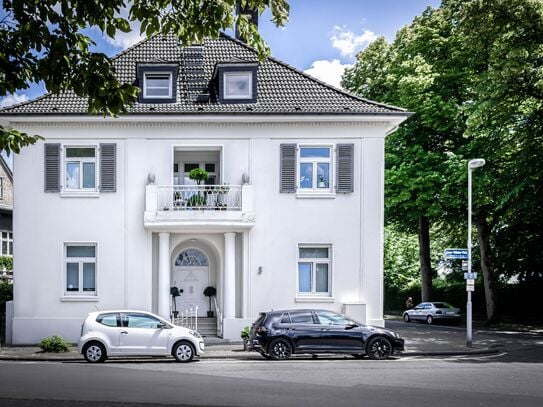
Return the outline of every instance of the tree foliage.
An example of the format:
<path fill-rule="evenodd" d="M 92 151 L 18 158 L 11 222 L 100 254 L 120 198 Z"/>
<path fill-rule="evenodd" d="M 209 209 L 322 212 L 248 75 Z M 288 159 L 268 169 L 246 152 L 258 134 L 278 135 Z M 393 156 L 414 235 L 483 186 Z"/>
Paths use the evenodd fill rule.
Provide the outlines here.
<path fill-rule="evenodd" d="M 414 231 L 417 227 L 416 219 L 424 217 L 460 247 L 465 244 L 467 161 L 473 158 L 485 158 L 488 164 L 474 173 L 473 194 L 474 223 L 477 227 L 482 271 L 485 275 L 485 289 L 487 297 L 487 314 L 492 317 L 495 305 L 490 297 L 495 295 L 497 280 L 504 282 L 512 277 L 541 284 L 543 280 L 543 233 L 541 228 L 543 208 L 543 55 L 543 2 L 539 0 L 520 0 L 513 3 L 505 0 L 444 0 L 438 9 L 429 8 L 409 25 L 400 30 L 392 43 L 379 39 L 358 55 L 356 65 L 343 76 L 343 86 L 364 96 L 408 108 L 415 113 L 399 130 L 387 138 L 385 184 L 386 223 L 401 231 Z"/>
<path fill-rule="evenodd" d="M 256 49 L 261 59 L 265 59 L 269 54 L 269 48 L 246 13 L 236 14 L 236 3 L 262 13 L 267 7 L 271 10 L 273 22 L 278 26 L 284 25 L 288 18 L 289 6 L 286 0 L 227 0 L 215 1 L 180 0 L 4 0 L 0 16 L 0 97 L 28 88 L 34 83 L 43 82 L 48 91 L 54 93 L 72 91 L 79 96 L 89 98 L 89 113 L 115 116 L 124 112 L 127 106 L 135 102 L 139 91 L 133 84 L 120 82 L 115 75 L 111 59 L 103 53 L 92 50 L 94 43 L 88 35 L 89 29 L 97 29 L 112 39 L 119 32 L 130 32 L 132 23 L 139 23 L 143 34 L 147 36 L 174 34 L 183 45 L 202 42 L 205 37 L 217 37 L 221 31 L 238 25 L 238 29 L 249 45 Z M 40 137 L 0 127 L 0 150 L 19 152 L 20 148 L 36 142 Z"/>

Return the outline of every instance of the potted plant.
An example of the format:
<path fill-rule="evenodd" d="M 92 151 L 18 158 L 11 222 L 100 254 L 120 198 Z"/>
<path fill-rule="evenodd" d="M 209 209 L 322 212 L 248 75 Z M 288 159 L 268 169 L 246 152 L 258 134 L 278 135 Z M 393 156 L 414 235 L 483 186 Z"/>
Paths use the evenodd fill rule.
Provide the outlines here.
<path fill-rule="evenodd" d="M 250 331 L 250 327 L 249 326 L 245 326 L 241 331 L 240 336 L 243 341 L 244 351 L 248 351 L 248 347 Z"/>
<path fill-rule="evenodd" d="M 206 197 L 198 187 L 197 189 L 197 193 L 189 198 L 187 205 L 189 207 L 198 207 L 200 208 L 206 205 Z M 208 178 L 208 172 L 202 169 L 198 168 L 193 168 L 189 173 L 189 179 L 196 181 L 197 186 L 200 186 L 202 181 L 206 181 Z"/>
<path fill-rule="evenodd" d="M 211 298 L 215 296 L 216 296 L 216 288 L 211 286 L 209 286 L 205 288 L 203 294 L 207 297 L 209 297 L 209 309 L 207 312 L 207 317 L 211 318 L 214 317 L 214 310 L 213 312 L 212 307 Z"/>
<path fill-rule="evenodd" d="M 189 178 L 195 181 L 196 181 L 197 185 L 200 185 L 202 181 L 206 181 L 208 178 L 208 172 L 202 169 L 198 168 L 193 168 L 189 173 Z"/>

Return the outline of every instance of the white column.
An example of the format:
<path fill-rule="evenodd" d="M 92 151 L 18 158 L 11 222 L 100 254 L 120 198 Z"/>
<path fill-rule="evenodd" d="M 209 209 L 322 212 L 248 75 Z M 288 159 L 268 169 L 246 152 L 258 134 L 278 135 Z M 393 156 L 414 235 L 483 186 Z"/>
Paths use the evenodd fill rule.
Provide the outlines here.
<path fill-rule="evenodd" d="M 169 302 L 170 278 L 170 264 L 169 243 L 170 233 L 162 232 L 159 235 L 159 248 L 158 271 L 158 314 L 164 318 L 169 320 L 170 316 Z"/>
<path fill-rule="evenodd" d="M 224 234 L 225 238 L 224 281 L 224 319 L 235 318 L 235 303 L 236 299 L 235 286 L 235 270 L 236 266 L 235 259 L 235 238 L 236 234 L 232 232 Z"/>

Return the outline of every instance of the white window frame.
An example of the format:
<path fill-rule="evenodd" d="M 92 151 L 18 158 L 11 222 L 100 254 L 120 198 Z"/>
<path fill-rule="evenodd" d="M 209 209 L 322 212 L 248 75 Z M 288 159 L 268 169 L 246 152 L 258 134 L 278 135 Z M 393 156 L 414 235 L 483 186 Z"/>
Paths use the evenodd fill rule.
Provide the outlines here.
<path fill-rule="evenodd" d="M 318 299 L 333 301 L 333 245 L 330 243 L 304 243 L 299 245 L 298 243 L 296 257 L 297 257 L 296 266 L 296 300 L 298 301 Z M 299 281 L 299 267 L 300 263 L 312 263 L 312 273 L 311 292 L 300 292 Z M 317 264 L 328 264 L 328 292 L 316 292 L 316 278 Z M 319 248 L 324 248 L 328 249 L 328 259 L 320 258 L 300 258 L 300 249 L 304 248 L 310 249 Z"/>
<path fill-rule="evenodd" d="M 98 292 L 98 261 L 97 263 L 98 255 L 98 244 L 95 242 L 65 242 L 63 246 L 63 286 L 62 290 L 64 298 L 97 298 Z M 83 263 L 94 263 L 94 274 L 95 291 L 83 291 Z M 67 291 L 68 269 L 68 263 L 78 263 L 79 265 L 78 273 L 79 283 L 78 291 Z M 74 246 L 93 246 L 95 249 L 95 257 L 67 257 L 67 248 Z"/>
<path fill-rule="evenodd" d="M 143 99 L 171 99 L 173 94 L 173 77 L 172 72 L 166 71 L 143 71 Z M 148 95 L 147 91 L 149 88 L 147 82 L 147 75 L 163 75 L 168 77 L 168 95 Z M 154 89 L 165 89 L 162 87 L 151 87 Z"/>
<path fill-rule="evenodd" d="M 99 146 L 95 144 L 79 144 L 73 145 L 62 145 L 62 164 L 61 169 L 62 189 L 62 193 L 70 195 L 89 195 L 87 194 L 95 195 L 98 193 L 99 179 L 99 162 L 98 158 L 99 152 Z M 79 176 L 80 188 L 68 188 L 67 183 L 67 164 L 73 162 L 79 162 L 80 171 L 79 172 Z M 95 184 L 94 188 L 83 188 L 83 163 L 94 163 L 95 175 L 94 173 Z M 95 151 L 95 157 L 67 157 L 67 152 L 69 148 L 93 148 Z"/>
<path fill-rule="evenodd" d="M 10 231 L 5 230 L 1 230 L 0 237 L 0 254 L 1 256 L 12 257 L 13 255 L 13 233 Z M 7 252 L 5 254 L 3 250 L 3 245 L 5 241 L 6 243 Z M 4 240 L 3 233 L 7 233 L 6 237 Z M 10 246 L 11 248 L 11 254 L 10 251 Z"/>
<path fill-rule="evenodd" d="M 253 72 L 249 70 L 250 71 L 227 71 L 223 72 L 223 99 L 228 100 L 249 100 L 253 98 Z M 226 85 L 227 77 L 231 77 L 234 76 L 241 76 L 248 77 L 248 90 L 247 94 L 228 94 Z"/>
<path fill-rule="evenodd" d="M 335 196 L 335 145 L 327 144 L 299 144 L 297 148 L 296 179 L 296 192 L 297 197 L 324 197 L 331 198 Z M 303 163 L 312 164 L 312 188 L 302 188 L 300 183 L 301 167 Z M 318 187 L 318 172 L 317 168 L 319 163 L 325 163 L 329 164 L 329 174 L 328 187 Z M 306 148 L 328 148 L 330 151 L 330 157 L 301 157 L 302 149 Z"/>

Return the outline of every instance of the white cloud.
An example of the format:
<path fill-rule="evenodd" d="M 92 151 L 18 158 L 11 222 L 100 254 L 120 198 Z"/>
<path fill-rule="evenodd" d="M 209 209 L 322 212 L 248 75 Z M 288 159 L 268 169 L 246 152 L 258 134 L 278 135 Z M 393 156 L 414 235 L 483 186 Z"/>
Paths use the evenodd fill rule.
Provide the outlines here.
<path fill-rule="evenodd" d="M 13 93 L 15 94 L 10 94 L 4 97 L 0 102 L 0 108 L 3 108 L 9 106 L 29 100 L 29 99 L 25 94 L 21 94 Z"/>
<path fill-rule="evenodd" d="M 125 49 L 144 39 L 145 37 L 139 34 L 140 28 L 139 23 L 131 22 L 131 31 L 127 33 L 124 33 L 118 30 L 114 39 L 106 35 L 103 35 L 104 39 L 110 44 L 121 49 Z"/>
<path fill-rule="evenodd" d="M 375 33 L 369 30 L 364 30 L 361 35 L 357 35 L 345 27 L 334 26 L 334 34 L 331 36 L 332 46 L 340 51 L 340 53 L 343 57 L 354 58 L 357 52 L 358 52 L 377 39 L 378 37 Z"/>
<path fill-rule="evenodd" d="M 341 88 L 340 84 L 341 78 L 346 68 L 349 68 L 353 65 L 346 64 L 342 64 L 339 60 L 335 59 L 331 61 L 325 60 L 318 60 L 313 62 L 311 67 L 303 72 L 310 75 L 322 81 L 338 88 Z"/>

